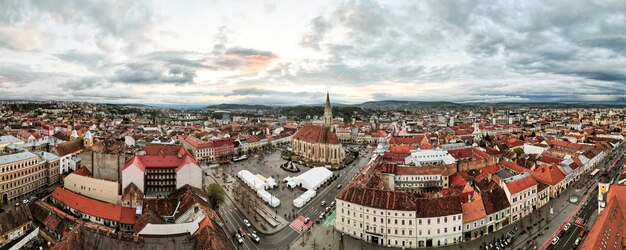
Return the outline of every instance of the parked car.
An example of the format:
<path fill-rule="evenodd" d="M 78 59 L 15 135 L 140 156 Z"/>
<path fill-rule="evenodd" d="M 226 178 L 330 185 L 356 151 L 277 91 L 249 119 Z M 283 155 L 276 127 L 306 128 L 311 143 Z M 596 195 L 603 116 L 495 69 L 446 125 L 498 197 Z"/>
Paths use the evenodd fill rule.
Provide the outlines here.
<path fill-rule="evenodd" d="M 319 217 L 320 220 L 324 218 L 326 214 L 325 212 L 321 212 L 321 213 Z"/>
<path fill-rule="evenodd" d="M 558 241 L 559 243 L 560 238 L 557 236 L 558 237 L 554 237 L 552 240 L 552 245 L 557 245 Z"/>
<path fill-rule="evenodd" d="M 582 238 L 585 236 L 586 232 L 585 230 L 581 230 L 579 234 L 579 237 Z"/>
<path fill-rule="evenodd" d="M 568 231 L 571 226 L 571 223 L 568 222 L 564 227 L 563 229 L 566 233 Z"/>
<path fill-rule="evenodd" d="M 581 237 L 577 237 L 577 238 L 574 243 L 574 246 L 577 246 L 581 243 L 582 239 Z"/>
<path fill-rule="evenodd" d="M 321 206 L 325 206 L 326 204 L 325 200 L 324 202 L 323 200 L 321 203 Z"/>
<path fill-rule="evenodd" d="M 334 207 L 335 203 L 335 201 L 333 201 L 330 203 L 330 207 Z"/>
<path fill-rule="evenodd" d="M 246 219 L 244 219 L 243 222 L 246 227 L 251 227 L 251 226 L 250 222 Z"/>
<path fill-rule="evenodd" d="M 342 185 L 340 184 L 338 184 L 337 189 L 341 189 Z"/>
<path fill-rule="evenodd" d="M 261 242 L 260 241 L 260 237 L 255 233 L 252 233 L 250 236 L 250 237 L 252 240 L 253 241 L 257 243 Z"/>

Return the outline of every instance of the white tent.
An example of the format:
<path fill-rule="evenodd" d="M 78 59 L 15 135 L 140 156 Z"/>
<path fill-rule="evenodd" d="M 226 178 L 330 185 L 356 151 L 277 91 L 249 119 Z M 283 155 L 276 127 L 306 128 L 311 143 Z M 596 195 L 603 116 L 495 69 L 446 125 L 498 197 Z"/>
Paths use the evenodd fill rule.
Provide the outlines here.
<path fill-rule="evenodd" d="M 298 197 L 299 198 L 294 199 L 293 201 L 293 205 L 296 207 L 300 208 L 306 204 L 307 203 L 302 200 L 302 199 Z"/>
<path fill-rule="evenodd" d="M 284 178 L 283 181 L 285 183 L 286 183 L 292 180 L 292 177 L 288 176 Z"/>
<path fill-rule="evenodd" d="M 267 181 L 265 181 L 269 189 L 274 188 L 278 186 L 275 180 L 271 177 L 270 177 L 265 180 Z"/>
<path fill-rule="evenodd" d="M 271 198 L 271 194 L 268 192 L 264 190 L 258 190 L 256 194 L 264 200 L 262 201 L 269 202 Z"/>
<path fill-rule="evenodd" d="M 279 206 L 280 204 L 280 200 L 274 196 L 271 196 L 271 198 L 269 202 L 268 202 L 270 206 L 275 207 Z"/>
<path fill-rule="evenodd" d="M 302 184 L 303 187 L 309 190 L 315 190 L 319 187 L 325 182 L 332 177 L 333 173 L 325 167 L 315 167 L 302 174 L 298 176 L 293 178 L 298 184 Z"/>
<path fill-rule="evenodd" d="M 290 181 L 288 182 L 287 183 L 288 187 L 290 188 L 294 188 L 298 186 L 298 185 L 299 184 L 294 181 Z"/>
<path fill-rule="evenodd" d="M 267 188 L 267 184 L 262 180 L 258 178 L 258 177 L 247 170 L 242 170 L 237 173 L 238 177 L 242 179 L 244 183 L 245 183 L 254 190 L 256 191 L 260 190 L 264 190 Z"/>
<path fill-rule="evenodd" d="M 306 202 L 309 202 L 316 194 L 316 192 L 312 190 L 309 190 L 305 192 L 300 196 L 298 197 L 300 198 Z"/>

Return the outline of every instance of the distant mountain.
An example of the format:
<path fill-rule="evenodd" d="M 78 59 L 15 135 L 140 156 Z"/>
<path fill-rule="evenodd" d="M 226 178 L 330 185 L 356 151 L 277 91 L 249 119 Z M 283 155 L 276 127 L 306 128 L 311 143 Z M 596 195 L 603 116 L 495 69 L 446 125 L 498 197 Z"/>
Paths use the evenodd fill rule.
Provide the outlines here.
<path fill-rule="evenodd" d="M 209 109 L 228 110 L 264 110 L 273 109 L 273 107 L 264 105 L 248 104 L 231 104 L 221 103 L 223 104 L 211 105 L 210 105 L 205 108 Z"/>
<path fill-rule="evenodd" d="M 439 101 L 435 102 L 419 101 L 412 101 L 390 100 L 384 100 L 382 101 L 373 101 L 361 103 L 354 106 L 365 108 L 374 109 L 410 109 L 433 108 L 451 108 L 463 106 L 464 105 L 451 102 Z"/>

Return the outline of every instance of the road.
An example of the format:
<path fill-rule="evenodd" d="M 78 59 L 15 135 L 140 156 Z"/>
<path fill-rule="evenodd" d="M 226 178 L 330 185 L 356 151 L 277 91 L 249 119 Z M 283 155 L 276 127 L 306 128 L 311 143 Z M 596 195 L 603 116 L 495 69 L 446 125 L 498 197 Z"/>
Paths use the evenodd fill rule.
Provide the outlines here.
<path fill-rule="evenodd" d="M 549 249 L 575 249 L 577 246 L 574 245 L 577 238 L 579 237 L 580 231 L 584 230 L 587 232 L 591 227 L 591 225 L 579 225 L 575 223 L 577 216 L 571 222 L 571 228 L 563 236 L 559 241 L 556 246 L 550 245 Z M 585 206 L 581 208 L 581 212 L 579 216 L 585 221 L 589 219 L 593 213 L 597 213 L 598 204 L 597 200 L 598 192 L 598 188 L 591 193 L 590 198 Z M 624 165 L 624 158 L 620 151 L 617 155 L 613 154 L 607 158 L 611 159 L 616 156 L 621 157 L 618 161 L 613 167 L 609 166 L 610 172 L 609 171 L 609 177 L 618 180 Z M 582 245 L 582 242 L 578 243 Z"/>
<path fill-rule="evenodd" d="M 270 235 L 258 235 L 261 239 L 261 243 L 254 243 L 249 236 L 245 236 L 243 245 L 239 245 L 234 237 L 234 233 L 241 227 L 248 234 L 252 233 L 253 229 L 246 228 L 243 222 L 246 217 L 237 208 L 231 199 L 227 196 L 225 201 L 220 207 L 218 212 L 225 221 L 225 230 L 228 235 L 240 249 L 287 249 L 291 242 L 292 242 L 302 235 L 288 226 L 277 233 Z M 326 201 L 326 207 L 330 204 L 341 190 L 336 187 L 340 183 L 344 188 L 351 178 L 357 174 L 360 169 L 368 163 L 371 157 L 371 150 L 367 150 L 365 154 L 361 156 L 347 167 L 339 171 L 340 176 L 332 183 L 319 192 L 310 202 L 301 209 L 297 210 L 297 214 L 311 218 L 314 222 L 318 218 L 320 214 L 326 208 L 320 205 L 322 201 Z M 313 225 L 313 227 L 322 226 L 322 223 Z"/>

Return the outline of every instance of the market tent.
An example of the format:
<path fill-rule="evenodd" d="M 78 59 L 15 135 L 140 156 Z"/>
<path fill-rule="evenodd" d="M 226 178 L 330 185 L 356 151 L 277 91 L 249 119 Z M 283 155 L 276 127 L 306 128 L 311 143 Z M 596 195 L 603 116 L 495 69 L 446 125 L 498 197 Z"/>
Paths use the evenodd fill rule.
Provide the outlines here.
<path fill-rule="evenodd" d="M 296 182 L 300 184 L 305 188 L 309 190 L 317 190 L 321 185 L 332 177 L 333 173 L 325 167 L 315 167 L 302 174 L 298 176 L 293 178 Z"/>

